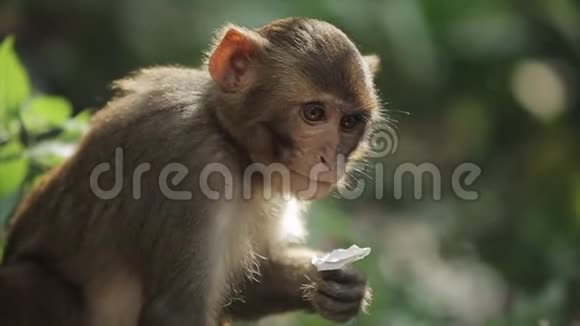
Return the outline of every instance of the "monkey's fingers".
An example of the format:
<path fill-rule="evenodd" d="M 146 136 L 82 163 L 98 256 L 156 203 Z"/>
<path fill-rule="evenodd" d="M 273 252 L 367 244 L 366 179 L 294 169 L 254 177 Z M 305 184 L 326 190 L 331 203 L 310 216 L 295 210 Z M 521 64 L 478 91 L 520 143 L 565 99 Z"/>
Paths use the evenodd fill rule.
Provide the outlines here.
<path fill-rule="evenodd" d="M 318 285 L 318 291 L 325 295 L 334 299 L 338 301 L 347 302 L 358 302 L 362 301 L 365 295 L 366 289 L 366 285 L 346 285 L 342 284 L 332 281 L 326 282 L 320 282 Z"/>
<path fill-rule="evenodd" d="M 345 322 L 356 316 L 360 310 L 362 304 L 362 300 L 357 300 L 343 301 L 319 291 L 312 299 L 313 306 L 320 315 L 329 320 L 340 322 Z"/>

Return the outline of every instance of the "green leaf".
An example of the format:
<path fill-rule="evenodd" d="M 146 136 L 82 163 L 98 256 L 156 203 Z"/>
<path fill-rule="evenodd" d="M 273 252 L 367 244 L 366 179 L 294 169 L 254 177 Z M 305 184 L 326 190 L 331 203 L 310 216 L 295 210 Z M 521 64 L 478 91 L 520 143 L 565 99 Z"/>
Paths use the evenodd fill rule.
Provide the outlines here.
<path fill-rule="evenodd" d="M 6 122 L 9 116 L 15 114 L 18 109 L 29 95 L 30 91 L 29 81 L 25 71 L 14 50 L 13 45 L 14 41 L 12 37 L 7 37 L 0 45 L 0 122 Z"/>
<path fill-rule="evenodd" d="M 40 96 L 32 99 L 27 107 L 23 110 L 21 115 L 24 125 L 29 133 L 36 133 L 48 130 L 53 128 L 62 126 L 71 114 L 72 110 L 71 104 L 64 98 L 52 96 Z"/>
<path fill-rule="evenodd" d="M 66 122 L 63 127 L 63 132 L 59 136 L 59 140 L 66 142 L 75 141 L 79 139 L 81 135 L 85 133 L 88 129 L 91 115 L 90 111 L 88 110 L 84 110 Z"/>
<path fill-rule="evenodd" d="M 91 113 L 89 109 L 85 109 L 79 113 L 72 119 L 71 120 L 76 122 L 77 123 L 85 125 L 88 125 L 89 122 L 91 117 Z"/>
<path fill-rule="evenodd" d="M 73 153 L 75 148 L 75 144 L 62 142 L 58 141 L 45 141 L 37 144 L 30 148 L 26 152 L 27 156 L 35 163 L 43 167 L 48 168 L 55 166 Z"/>
<path fill-rule="evenodd" d="M 21 144 L 15 140 L 0 147 L 0 196 L 4 196 L 17 190 L 22 184 L 27 176 L 28 168 L 27 160 L 23 153 L 23 148 Z"/>
<path fill-rule="evenodd" d="M 5 225 L 9 217 L 12 213 L 19 201 L 20 197 L 20 192 L 16 191 L 2 196 L 0 196 L 0 225 Z"/>

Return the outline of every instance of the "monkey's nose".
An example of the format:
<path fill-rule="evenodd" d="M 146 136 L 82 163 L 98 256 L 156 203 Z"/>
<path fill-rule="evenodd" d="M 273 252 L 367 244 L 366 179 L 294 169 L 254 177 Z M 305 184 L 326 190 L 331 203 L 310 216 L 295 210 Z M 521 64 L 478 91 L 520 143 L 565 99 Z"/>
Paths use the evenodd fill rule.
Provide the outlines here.
<path fill-rule="evenodd" d="M 319 161 L 316 168 L 316 177 L 318 180 L 330 183 L 335 183 L 337 179 L 336 170 L 336 164 L 331 155 L 325 153 L 321 153 L 317 156 L 319 157 Z"/>
<path fill-rule="evenodd" d="M 330 155 L 322 154 L 319 155 L 320 160 L 320 164 L 321 162 L 329 171 L 333 171 L 335 167 L 335 164 Z"/>
<path fill-rule="evenodd" d="M 333 171 L 335 167 L 335 161 L 333 160 L 331 155 L 320 154 L 320 163 L 325 164 L 323 165 L 331 171 Z"/>

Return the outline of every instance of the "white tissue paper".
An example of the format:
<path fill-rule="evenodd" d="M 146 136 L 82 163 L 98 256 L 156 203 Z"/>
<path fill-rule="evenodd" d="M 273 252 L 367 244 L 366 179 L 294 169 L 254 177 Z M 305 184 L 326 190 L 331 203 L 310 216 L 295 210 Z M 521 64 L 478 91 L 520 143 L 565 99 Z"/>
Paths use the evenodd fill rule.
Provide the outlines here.
<path fill-rule="evenodd" d="M 322 256 L 314 256 L 311 261 L 312 264 L 315 265 L 318 271 L 322 271 L 337 270 L 349 264 L 362 259 L 371 253 L 371 248 L 361 248 L 356 245 L 353 245 L 347 249 L 337 249 L 333 251 Z"/>

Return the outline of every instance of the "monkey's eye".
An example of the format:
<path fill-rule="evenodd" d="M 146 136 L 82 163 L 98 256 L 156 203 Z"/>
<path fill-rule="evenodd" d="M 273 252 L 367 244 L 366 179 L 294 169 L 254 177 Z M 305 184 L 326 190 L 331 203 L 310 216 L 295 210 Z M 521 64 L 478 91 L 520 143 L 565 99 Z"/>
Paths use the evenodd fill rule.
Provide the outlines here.
<path fill-rule="evenodd" d="M 325 109 L 322 103 L 314 102 L 310 102 L 312 103 L 306 103 L 303 107 L 301 112 L 302 118 L 308 122 L 319 122 L 325 119 L 326 117 Z"/>
<path fill-rule="evenodd" d="M 341 122 L 340 123 L 341 127 L 345 130 L 351 130 L 361 123 L 364 119 L 362 114 L 352 114 L 350 115 L 346 115 L 341 118 Z"/>

